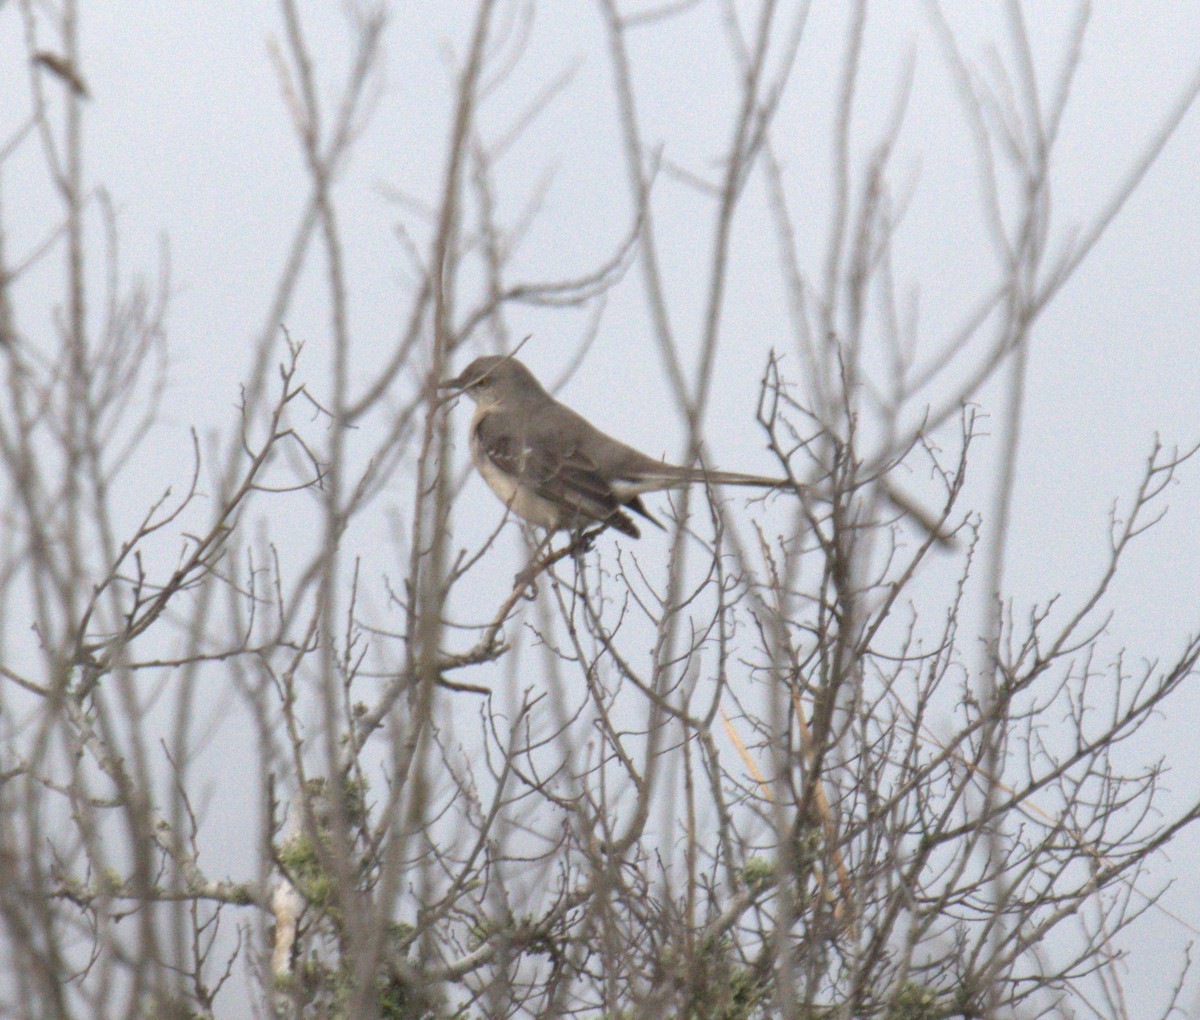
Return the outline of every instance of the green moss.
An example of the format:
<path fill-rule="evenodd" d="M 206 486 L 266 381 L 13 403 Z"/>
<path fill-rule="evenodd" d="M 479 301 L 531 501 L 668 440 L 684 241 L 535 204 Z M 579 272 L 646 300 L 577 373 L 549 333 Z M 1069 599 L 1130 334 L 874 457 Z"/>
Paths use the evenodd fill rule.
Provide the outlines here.
<path fill-rule="evenodd" d="M 323 869 L 317 849 L 311 840 L 305 834 L 299 834 L 286 842 L 278 851 L 279 862 L 290 880 L 309 904 L 322 910 L 328 910 L 332 904 L 335 890 L 334 879 Z"/>
<path fill-rule="evenodd" d="M 765 886 L 774 878 L 775 868 L 771 861 L 764 857 L 756 856 L 746 861 L 741 871 L 742 881 L 749 887 L 753 889 Z"/>
<path fill-rule="evenodd" d="M 935 1020 L 941 1014 L 938 1005 L 938 994 L 935 989 L 910 981 L 901 988 L 895 997 L 887 1013 L 888 1020 Z"/>
<path fill-rule="evenodd" d="M 233 885 L 228 892 L 228 902 L 234 905 L 245 906 L 251 905 L 254 901 L 250 886 L 244 883 Z"/>

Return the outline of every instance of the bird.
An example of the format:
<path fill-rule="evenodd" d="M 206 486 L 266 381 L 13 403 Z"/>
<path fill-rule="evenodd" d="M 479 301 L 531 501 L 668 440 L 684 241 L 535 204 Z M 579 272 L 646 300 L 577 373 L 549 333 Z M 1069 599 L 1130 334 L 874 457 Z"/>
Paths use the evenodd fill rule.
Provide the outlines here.
<path fill-rule="evenodd" d="M 562 530 L 575 532 L 593 525 L 607 526 L 635 539 L 641 534 L 629 511 L 662 528 L 642 501 L 642 494 L 700 483 L 780 489 L 794 487 L 788 479 L 687 467 L 653 458 L 609 436 L 549 394 L 524 364 L 512 356 L 495 355 L 476 358 L 456 377 L 437 384 L 453 397 L 464 393 L 476 403 L 469 431 L 470 452 L 475 467 L 494 493 L 516 515 L 551 532 Z"/>

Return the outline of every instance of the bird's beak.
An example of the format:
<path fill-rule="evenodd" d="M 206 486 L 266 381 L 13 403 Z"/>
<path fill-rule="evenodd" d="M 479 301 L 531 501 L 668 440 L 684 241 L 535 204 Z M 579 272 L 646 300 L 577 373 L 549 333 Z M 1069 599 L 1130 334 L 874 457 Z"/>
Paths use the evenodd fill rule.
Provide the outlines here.
<path fill-rule="evenodd" d="M 441 391 L 453 391 L 446 394 L 446 400 L 455 396 L 465 388 L 464 383 L 463 376 L 461 375 L 454 378 L 443 380 L 435 384 L 435 388 Z"/>

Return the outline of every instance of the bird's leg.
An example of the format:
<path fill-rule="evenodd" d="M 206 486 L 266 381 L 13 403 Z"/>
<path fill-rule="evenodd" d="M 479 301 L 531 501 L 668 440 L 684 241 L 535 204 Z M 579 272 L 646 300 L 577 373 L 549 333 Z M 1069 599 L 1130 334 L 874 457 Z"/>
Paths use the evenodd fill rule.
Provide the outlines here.
<path fill-rule="evenodd" d="M 539 555 L 550 543 L 552 534 L 548 534 L 535 549 L 529 565 L 516 576 L 513 587 L 530 587 L 525 597 L 531 599 L 537 595 L 536 577 L 560 560 L 568 556 L 581 557 L 592 549 L 596 538 L 606 527 L 602 524 L 590 530 L 579 529 L 572 533 L 571 540 L 562 548 Z"/>
<path fill-rule="evenodd" d="M 575 556 L 580 556 L 592 550 L 595 540 L 604 529 L 605 525 L 601 525 L 590 530 L 581 528 L 573 533 L 571 541 L 566 551 Z"/>

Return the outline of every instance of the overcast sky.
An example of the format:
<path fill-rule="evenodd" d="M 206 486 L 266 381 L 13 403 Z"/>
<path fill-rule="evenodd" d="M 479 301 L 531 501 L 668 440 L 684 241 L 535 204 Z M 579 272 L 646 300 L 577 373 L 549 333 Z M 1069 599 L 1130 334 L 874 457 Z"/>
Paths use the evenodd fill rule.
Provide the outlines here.
<path fill-rule="evenodd" d="M 85 129 L 89 181 L 106 188 L 116 207 L 125 271 L 154 276 L 165 243 L 170 262 L 169 389 L 161 428 L 126 494 L 132 511 L 188 453 L 187 429 L 227 429 L 306 190 L 301 159 L 269 50 L 283 30 L 274 6 L 219 0 L 83 4 L 81 69 L 90 90 Z M 1082 589 L 1103 566 L 1112 502 L 1127 504 L 1156 434 L 1168 446 L 1200 441 L 1200 111 L 1192 110 L 1097 249 L 1035 328 L 1007 577 L 1018 607 Z M 515 275 L 551 279 L 585 274 L 610 254 L 628 231 L 631 211 L 605 40 L 596 4 L 557 2 L 537 5 L 519 70 L 489 95 L 480 114 L 486 133 L 499 138 L 533 96 L 562 74 L 567 83 L 498 166 L 500 213 L 511 219 L 546 184 L 536 223 L 515 257 Z M 375 83 L 373 113 L 337 190 L 350 267 L 355 372 L 363 381 L 395 345 L 415 277 L 398 230 L 424 240 L 441 179 L 456 68 L 465 47 L 470 4 L 396 3 L 385 37 L 385 74 Z M 920 349 L 933 352 L 966 313 L 996 255 L 982 239 L 975 158 L 961 107 L 923 3 L 892 0 L 872 5 L 853 133 L 860 158 L 877 142 L 910 59 L 913 94 L 894 161 L 894 178 L 910 187 L 910 207 L 897 242 L 897 271 L 918 312 Z M 1057 239 L 1097 213 L 1200 66 L 1200 5 L 1126 2 L 1096 5 L 1052 170 Z M 661 143 L 664 164 L 714 179 L 736 91 L 718 3 L 705 3 L 633 38 L 642 129 Z M 766 352 L 792 350 L 760 174 L 742 210 L 706 443 L 713 463 L 734 470 L 771 470 L 753 414 Z M 1128 648 L 1132 659 L 1169 657 L 1200 624 L 1200 461 L 1187 465 L 1168 496 L 1170 513 L 1133 551 L 1112 591 L 1108 648 Z M 654 454 L 679 455 L 684 433 L 663 410 L 670 391 L 650 333 L 639 276 L 631 272 L 610 293 L 592 352 L 560 395 L 608 431 Z M 831 138 L 847 4 L 814 3 L 774 133 L 805 271 L 818 277 L 829 218 Z M 663 171 L 655 185 L 656 228 L 678 336 L 698 338 L 703 310 L 695 277 L 708 251 L 708 201 L 679 176 Z M 513 337 L 532 336 L 520 355 L 544 380 L 556 379 L 589 327 L 588 314 L 515 309 L 508 318 Z M 7 251 L 16 255 L 37 243 L 54 208 L 43 186 L 23 178 L 18 160 L 1 181 Z M 1180 959 L 1147 946 L 1179 949 L 1190 936 L 1184 925 L 1154 913 L 1139 925 L 1129 987 L 1151 995 Z M 1155 746 L 1172 764 L 1171 787 L 1193 799 L 1197 785 L 1194 691 L 1155 725 Z M 345 73 L 351 36 L 341 3 L 304 3 L 304 16 L 320 79 L 330 87 Z M 1175 879 L 1164 901 L 1188 924 L 1200 927 L 1200 840 L 1185 837 L 1146 880 L 1148 890 Z M 12 98 L 26 95 L 20 19 L 10 3 L 0 5 L 0 113 L 7 132 L 20 116 Z M 320 367 L 328 333 L 327 294 L 310 271 L 285 322 Z M 1005 40 L 993 3 L 955 1 L 950 19 L 968 58 L 985 67 L 989 40 Z M 1070 21 L 1066 4 L 1039 3 L 1026 12 L 1042 78 L 1052 82 Z M 455 518 L 459 536 L 485 535 L 501 511 L 474 479 Z M 966 505 L 985 511 L 993 462 L 986 426 Z M 47 265 L 26 286 L 50 285 L 58 267 Z M 990 389 L 977 401 L 985 417 L 999 407 Z"/>

